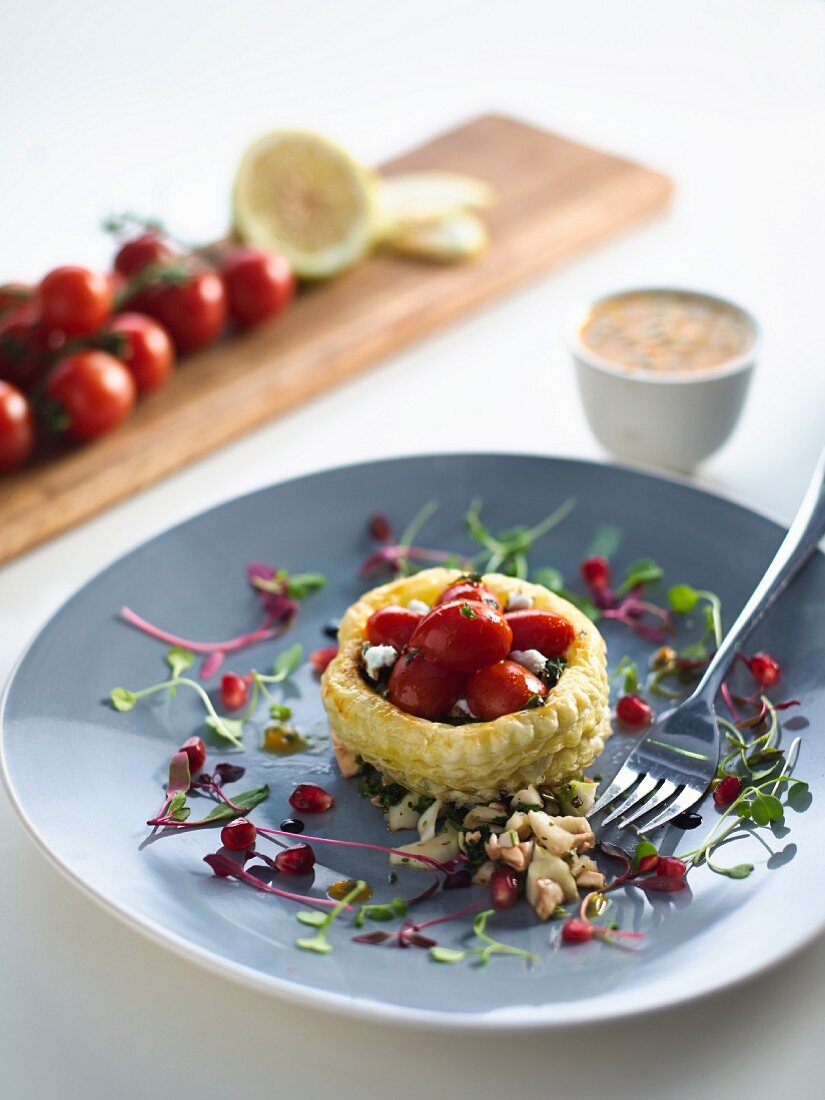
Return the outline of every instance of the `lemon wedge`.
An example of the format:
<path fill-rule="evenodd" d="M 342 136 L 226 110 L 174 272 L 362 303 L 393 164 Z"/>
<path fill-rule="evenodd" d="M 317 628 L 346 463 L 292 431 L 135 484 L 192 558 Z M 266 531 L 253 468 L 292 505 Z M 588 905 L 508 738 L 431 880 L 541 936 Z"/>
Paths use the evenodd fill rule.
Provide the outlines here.
<path fill-rule="evenodd" d="M 482 210 L 492 206 L 495 200 L 495 192 L 489 184 L 477 178 L 459 173 L 440 171 L 421 171 L 380 178 L 375 184 L 379 223 L 379 233 L 382 238 L 392 237 L 395 232 L 409 226 L 426 225 L 442 221 L 452 215 L 467 210 Z"/>
<path fill-rule="evenodd" d="M 233 220 L 236 233 L 246 243 L 283 252 L 297 276 L 309 279 L 327 278 L 355 264 L 365 256 L 374 243 L 376 222 L 375 179 L 372 173 L 334 143 L 315 133 L 281 129 L 260 137 L 244 153 L 237 172 L 232 195 Z"/>
<path fill-rule="evenodd" d="M 478 216 L 470 211 L 459 211 L 430 224 L 409 225 L 405 228 L 395 230 L 385 241 L 385 245 L 394 251 L 420 259 L 438 263 L 451 263 L 471 259 L 482 253 L 488 245 L 489 235 L 486 225 Z"/>

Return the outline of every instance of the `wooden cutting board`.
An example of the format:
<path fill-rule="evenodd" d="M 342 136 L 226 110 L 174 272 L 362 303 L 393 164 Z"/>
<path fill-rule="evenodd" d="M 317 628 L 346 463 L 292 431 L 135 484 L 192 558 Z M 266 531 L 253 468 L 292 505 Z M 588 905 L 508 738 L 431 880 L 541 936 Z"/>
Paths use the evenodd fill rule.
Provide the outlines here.
<path fill-rule="evenodd" d="M 276 320 L 185 361 L 163 389 L 142 402 L 126 424 L 106 438 L 34 464 L 0 480 L 0 563 L 80 522 L 246 432 L 369 367 L 391 353 L 514 288 L 570 256 L 630 226 L 664 206 L 671 192 L 671 182 L 659 173 L 506 117 L 486 116 L 470 122 L 383 166 L 387 172 L 427 169 L 453 170 L 477 175 L 495 186 L 499 202 L 489 213 L 492 243 L 484 257 L 466 264 L 440 267 L 380 254 L 342 277 L 303 291 L 292 307 Z"/>

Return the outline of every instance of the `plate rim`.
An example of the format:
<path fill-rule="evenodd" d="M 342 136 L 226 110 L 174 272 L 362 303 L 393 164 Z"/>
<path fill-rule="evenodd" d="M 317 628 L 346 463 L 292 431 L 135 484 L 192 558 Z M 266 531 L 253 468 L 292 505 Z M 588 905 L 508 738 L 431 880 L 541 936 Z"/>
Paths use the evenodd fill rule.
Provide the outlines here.
<path fill-rule="evenodd" d="M 71 602 L 90 585 L 122 561 L 189 522 L 193 522 L 218 509 L 279 487 L 337 471 L 418 460 L 526 459 L 565 463 L 595 470 L 609 469 L 680 487 L 698 495 L 723 502 L 762 519 L 783 532 L 785 525 L 767 510 L 747 504 L 733 494 L 696 485 L 691 479 L 627 464 L 537 452 L 457 451 L 453 452 L 414 452 L 322 467 L 276 481 L 218 501 L 168 525 L 145 540 L 139 541 L 84 579 L 35 630 L 12 667 L 0 698 L 0 776 L 13 808 L 31 841 L 63 877 L 104 910 L 149 940 L 219 976 L 229 978 L 243 986 L 310 1008 L 375 1022 L 402 1024 L 425 1031 L 448 1029 L 453 1032 L 503 1031 L 538 1032 L 637 1018 L 713 996 L 747 982 L 809 946 L 825 931 L 825 913 L 814 921 L 806 933 L 791 943 L 777 943 L 775 951 L 701 989 L 654 996 L 640 1006 L 619 1003 L 599 1008 L 599 996 L 565 1004 L 562 1018 L 547 1016 L 547 1005 L 501 1007 L 481 1014 L 414 1008 L 321 990 L 260 971 L 201 947 L 149 917 L 138 915 L 93 886 L 54 853 L 28 815 L 15 790 L 7 762 L 4 724 L 7 702 L 19 670 L 33 646 Z M 825 556 L 820 547 L 813 552 Z"/>

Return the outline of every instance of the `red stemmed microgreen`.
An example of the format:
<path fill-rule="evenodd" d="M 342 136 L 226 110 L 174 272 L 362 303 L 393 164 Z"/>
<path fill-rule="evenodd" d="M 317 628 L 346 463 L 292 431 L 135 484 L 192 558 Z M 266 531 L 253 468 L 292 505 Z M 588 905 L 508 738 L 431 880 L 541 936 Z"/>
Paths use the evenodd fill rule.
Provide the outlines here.
<path fill-rule="evenodd" d="M 360 567 L 360 576 L 365 577 L 385 571 L 397 576 L 407 576 L 416 566 L 421 568 L 434 565 L 453 565 L 470 568 L 469 561 L 450 552 L 415 545 L 415 541 L 425 525 L 438 508 L 438 501 L 430 500 L 420 509 L 397 540 L 393 538 L 391 525 L 385 516 L 372 516 L 368 524 L 368 533 L 381 544 L 378 549 L 369 554 Z"/>
<path fill-rule="evenodd" d="M 235 878 L 261 892 L 276 895 L 291 901 L 310 903 L 321 906 L 338 908 L 346 905 L 348 900 L 336 903 L 329 899 L 307 895 L 298 894 L 278 888 L 249 873 L 238 863 L 230 857 L 219 852 L 209 854 L 203 857 L 205 862 L 210 866 L 216 876 L 224 878 L 228 877 Z"/>
<path fill-rule="evenodd" d="M 299 610 L 299 602 L 324 586 L 325 578 L 319 573 L 291 574 L 259 563 L 252 563 L 247 568 L 247 579 L 259 596 L 265 613 L 265 618 L 258 628 L 222 642 L 204 642 L 183 638 L 150 623 L 127 606 L 121 608 L 120 615 L 130 625 L 156 639 L 206 657 L 199 676 L 205 679 L 215 674 L 222 664 L 227 654 L 279 636 L 290 626 Z"/>

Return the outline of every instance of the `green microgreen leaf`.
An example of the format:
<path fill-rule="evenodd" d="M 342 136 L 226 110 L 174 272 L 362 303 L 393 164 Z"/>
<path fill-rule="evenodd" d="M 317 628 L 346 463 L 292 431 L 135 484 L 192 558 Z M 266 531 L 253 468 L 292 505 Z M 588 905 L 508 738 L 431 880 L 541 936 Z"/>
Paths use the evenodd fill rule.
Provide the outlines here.
<path fill-rule="evenodd" d="M 618 527 L 610 525 L 603 525 L 598 528 L 587 552 L 587 556 L 599 556 L 609 559 L 614 555 L 621 542 L 621 532 Z"/>
<path fill-rule="evenodd" d="M 326 586 L 327 581 L 325 575 L 315 572 L 301 574 L 285 575 L 284 579 L 288 596 L 294 599 L 302 600 L 322 589 Z"/>
<path fill-rule="evenodd" d="M 434 961 L 446 964 L 451 964 L 459 962 L 467 957 L 468 952 L 439 946 L 432 946 L 429 952 L 430 956 Z"/>
<path fill-rule="evenodd" d="M 205 724 L 222 738 L 230 742 L 237 747 L 242 747 L 242 741 L 244 725 L 243 719 L 231 719 L 215 714 L 209 714 L 205 719 Z"/>
<path fill-rule="evenodd" d="M 122 687 L 118 687 L 112 690 L 110 697 L 113 706 L 120 712 L 127 712 L 134 708 L 137 701 L 138 697 L 135 693 Z"/>
<path fill-rule="evenodd" d="M 687 614 L 694 610 L 698 602 L 698 593 L 690 586 L 686 584 L 680 584 L 669 587 L 668 594 L 668 601 L 672 610 L 681 614 Z"/>
<path fill-rule="evenodd" d="M 319 927 L 326 922 L 327 915 L 321 911 L 315 910 L 301 910 L 296 913 L 296 919 L 301 923 L 313 927 Z"/>
<path fill-rule="evenodd" d="M 292 711 L 290 707 L 284 704 L 275 703 L 275 704 L 270 705 L 269 712 L 271 718 L 277 721 L 286 721 L 292 716 Z"/>
<path fill-rule="evenodd" d="M 651 855 L 658 855 L 658 849 L 649 840 L 642 840 L 636 844 L 632 861 L 632 868 L 634 871 L 638 869 L 642 859 Z"/>
<path fill-rule="evenodd" d="M 174 795 L 166 809 L 166 816 L 176 821 L 185 821 L 190 815 L 190 809 L 186 804 L 186 794 L 183 790 L 179 790 Z"/>
<path fill-rule="evenodd" d="M 664 574 L 663 568 L 650 558 L 643 558 L 632 563 L 627 567 L 625 579 L 616 590 L 616 596 L 624 595 L 636 587 L 660 581 Z"/>
<path fill-rule="evenodd" d="M 747 863 L 738 864 L 730 867 L 726 867 L 713 863 L 709 859 L 707 862 L 710 869 L 716 873 L 734 879 L 743 879 L 748 877 L 754 870 L 754 865 Z"/>
<path fill-rule="evenodd" d="M 195 655 L 192 651 L 177 645 L 174 645 L 165 653 L 165 659 L 171 670 L 173 679 L 177 679 L 186 671 L 194 665 L 196 659 Z"/>
<path fill-rule="evenodd" d="M 206 816 L 199 820 L 197 824 L 211 823 L 236 817 L 253 809 L 268 797 L 270 790 L 268 785 L 250 789 L 232 798 L 234 808 L 225 802 L 218 803 Z"/>
<path fill-rule="evenodd" d="M 286 679 L 300 664 L 302 657 L 303 650 L 301 645 L 296 643 L 281 653 L 277 659 L 274 666 L 274 676 L 278 681 Z"/>
<path fill-rule="evenodd" d="M 561 572 L 557 569 L 553 567 L 542 567 L 532 573 L 531 582 L 540 585 L 546 588 L 553 593 L 560 594 L 564 587 L 564 578 Z"/>
<path fill-rule="evenodd" d="M 637 664 L 630 657 L 625 655 L 619 661 L 613 674 L 613 678 L 621 678 L 622 686 L 622 692 L 625 694 L 636 694 L 639 690 L 639 681 Z"/>
<path fill-rule="evenodd" d="M 750 815 L 753 821 L 758 825 L 763 826 L 781 820 L 784 815 L 783 806 L 779 799 L 772 795 L 760 794 L 751 802 Z"/>

